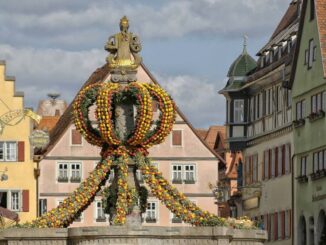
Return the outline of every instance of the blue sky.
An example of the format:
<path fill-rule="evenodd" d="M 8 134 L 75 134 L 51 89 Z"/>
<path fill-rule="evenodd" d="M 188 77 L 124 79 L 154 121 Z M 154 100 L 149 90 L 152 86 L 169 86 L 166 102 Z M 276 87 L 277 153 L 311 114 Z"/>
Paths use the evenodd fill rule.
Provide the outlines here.
<path fill-rule="evenodd" d="M 168 0 L 156 1 L 144 0 L 140 1 L 76 0 L 10 0 L 0 0 L 0 60 L 7 60 L 7 74 L 16 76 L 16 89 L 25 92 L 25 105 L 36 108 L 38 101 L 45 98 L 48 92 L 60 92 L 63 98 L 70 102 L 76 92 L 94 70 L 104 64 L 107 53 L 103 48 L 108 36 L 119 31 L 118 24 L 121 17 L 126 14 L 130 20 L 130 31 L 140 35 L 143 48 L 141 53 L 144 63 L 154 74 L 163 87 L 169 91 L 181 109 L 195 126 L 204 128 L 214 124 L 223 124 L 225 119 L 225 101 L 223 96 L 216 94 L 224 85 L 228 68 L 232 62 L 242 51 L 243 34 L 248 35 L 248 50 L 253 56 L 269 38 L 291 1 L 287 0 Z"/>

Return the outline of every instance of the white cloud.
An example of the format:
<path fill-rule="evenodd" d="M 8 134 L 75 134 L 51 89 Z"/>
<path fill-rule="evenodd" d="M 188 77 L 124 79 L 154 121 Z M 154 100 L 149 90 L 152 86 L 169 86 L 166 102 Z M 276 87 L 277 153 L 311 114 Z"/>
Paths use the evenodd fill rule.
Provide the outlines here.
<path fill-rule="evenodd" d="M 16 90 L 23 91 L 25 92 L 25 99 L 28 106 L 36 106 L 38 101 L 46 96 L 47 93 L 55 91 L 60 92 L 64 98 L 70 101 L 76 92 L 87 79 L 94 70 L 104 64 L 106 52 L 99 50 L 92 50 L 75 52 L 56 49 L 48 49 L 18 48 L 8 45 L 0 45 L 1 54 L 1 58 L 6 60 L 7 68 L 7 75 L 16 75 Z"/>
<path fill-rule="evenodd" d="M 202 78 L 187 75 L 171 76 L 167 76 L 155 74 L 155 76 L 163 87 L 170 93 L 178 106 L 194 126 L 199 127 L 207 127 L 214 124 L 223 124 L 225 120 L 225 98 L 221 95 L 218 94 L 218 85 L 210 82 Z"/>
<path fill-rule="evenodd" d="M 22 11 L 18 6 L 16 11 L 13 4 L 20 5 L 20 1 L 13 0 L 2 3 L 4 9 L 0 11 L 0 38 L 5 41 L 11 38 L 20 45 L 28 42 L 32 44 L 46 41 L 51 45 L 66 45 L 72 47 L 89 45 L 90 42 L 103 41 L 103 37 L 113 33 L 117 31 L 120 17 L 127 14 L 131 20 L 131 29 L 140 34 L 142 38 L 175 38 L 195 33 L 199 36 L 208 36 L 233 37 L 245 32 L 253 38 L 265 34 L 264 30 L 272 28 L 285 10 L 289 2 L 282 0 L 194 0 L 165 1 L 155 6 L 145 5 L 145 1 L 131 2 L 94 0 L 87 4 L 83 2 L 78 5 L 78 1 L 66 1 L 70 3 L 60 1 L 56 4 L 51 0 L 39 5 L 33 5 L 34 10 L 28 7 L 28 11 Z M 38 2 L 35 0 L 29 0 L 28 2 Z M 265 18 L 268 13 L 269 18 Z M 74 39 L 74 44 L 70 41 Z"/>
<path fill-rule="evenodd" d="M 55 91 L 61 93 L 62 97 L 70 102 L 78 90 L 95 69 L 103 65 L 105 60 L 105 52 L 99 50 L 95 50 L 75 52 L 51 49 L 39 50 L 31 48 L 17 48 L 7 45 L 0 45 L 1 52 L 7 63 L 7 75 L 16 75 L 16 90 L 25 92 L 25 99 L 26 105 L 36 107 L 39 100 L 45 98 L 47 93 Z M 223 123 L 225 116 L 225 100 L 223 96 L 217 94 L 218 84 L 213 83 L 201 78 L 188 75 L 170 76 L 155 74 L 155 76 L 163 87 L 168 91 L 175 100 L 178 106 L 196 127 L 206 127 L 212 124 Z"/>

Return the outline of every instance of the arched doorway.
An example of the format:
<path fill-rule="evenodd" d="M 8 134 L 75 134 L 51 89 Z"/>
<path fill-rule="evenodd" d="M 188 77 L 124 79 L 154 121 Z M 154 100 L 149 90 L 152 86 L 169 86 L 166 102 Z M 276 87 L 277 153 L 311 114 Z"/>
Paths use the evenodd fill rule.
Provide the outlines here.
<path fill-rule="evenodd" d="M 321 210 L 318 217 L 317 226 L 317 244 L 320 245 L 326 244 L 326 218 L 325 211 L 323 210 Z"/>
<path fill-rule="evenodd" d="M 304 216 L 301 216 L 299 220 L 298 229 L 298 245 L 306 245 L 307 243 L 307 234 L 306 225 L 306 221 Z"/>

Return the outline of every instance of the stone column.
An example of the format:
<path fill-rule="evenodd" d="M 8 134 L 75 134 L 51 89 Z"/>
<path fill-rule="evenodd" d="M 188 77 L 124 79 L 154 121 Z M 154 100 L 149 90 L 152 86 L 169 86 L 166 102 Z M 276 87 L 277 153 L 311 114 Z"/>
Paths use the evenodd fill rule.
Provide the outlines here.
<path fill-rule="evenodd" d="M 120 140 L 125 141 L 130 134 L 133 130 L 135 126 L 135 122 L 134 107 L 132 100 L 128 100 L 124 101 L 120 104 L 115 105 L 114 112 L 114 117 L 115 129 L 117 133 Z M 139 188 L 139 184 L 136 180 L 136 174 L 135 163 L 131 160 L 128 165 L 128 175 L 127 179 L 129 188 L 135 188 L 138 192 Z M 127 215 L 127 219 L 126 224 L 130 226 L 141 226 L 141 215 L 140 208 L 137 203 L 130 215 Z M 124 82 L 120 82 L 121 86 L 125 87 L 128 84 Z M 116 179 L 117 177 L 119 175 L 116 175 Z"/>

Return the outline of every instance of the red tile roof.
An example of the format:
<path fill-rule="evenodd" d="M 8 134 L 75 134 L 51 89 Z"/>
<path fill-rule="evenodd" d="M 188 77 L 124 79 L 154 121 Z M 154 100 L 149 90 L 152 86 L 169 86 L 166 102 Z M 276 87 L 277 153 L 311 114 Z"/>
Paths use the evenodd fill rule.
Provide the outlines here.
<path fill-rule="evenodd" d="M 324 0 L 316 0 L 315 2 L 316 8 L 316 12 L 317 22 L 319 34 L 320 43 L 322 59 L 323 63 L 324 75 L 325 78 L 326 76 L 326 1 Z"/>
<path fill-rule="evenodd" d="M 45 131 L 49 131 L 49 132 L 53 129 L 60 118 L 60 116 L 43 116 L 40 122 L 36 127 L 36 129 L 42 130 Z"/>

